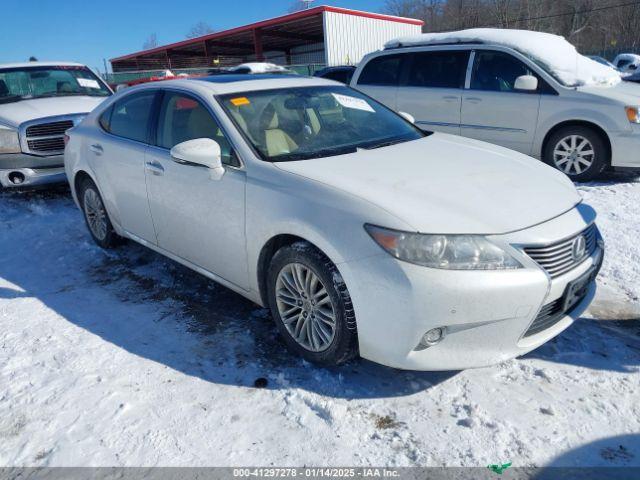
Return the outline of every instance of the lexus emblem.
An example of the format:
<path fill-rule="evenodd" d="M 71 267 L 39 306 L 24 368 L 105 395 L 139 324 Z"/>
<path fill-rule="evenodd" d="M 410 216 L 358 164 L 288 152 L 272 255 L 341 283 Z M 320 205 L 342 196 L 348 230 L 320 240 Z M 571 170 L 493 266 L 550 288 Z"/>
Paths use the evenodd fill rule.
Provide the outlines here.
<path fill-rule="evenodd" d="M 581 236 L 576 237 L 572 245 L 572 259 L 575 261 L 582 259 L 585 254 L 586 250 L 586 239 L 583 235 L 579 235 Z"/>

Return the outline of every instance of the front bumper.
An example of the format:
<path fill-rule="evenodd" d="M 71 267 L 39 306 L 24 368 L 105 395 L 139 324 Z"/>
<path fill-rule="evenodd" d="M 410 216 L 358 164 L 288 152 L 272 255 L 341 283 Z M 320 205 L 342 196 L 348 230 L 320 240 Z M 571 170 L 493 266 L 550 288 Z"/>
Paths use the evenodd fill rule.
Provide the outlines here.
<path fill-rule="evenodd" d="M 595 282 L 591 282 L 582 300 L 544 331 L 525 337 L 525 333 L 543 307 L 563 296 L 568 283 L 580 277 L 598 262 L 603 251 L 598 247 L 594 253 L 574 269 L 554 279 L 523 253 L 513 249 L 526 268 L 504 271 L 451 271 L 426 268 L 398 261 L 385 253 L 375 257 L 338 265 L 350 291 L 356 314 L 361 357 L 393 367 L 414 370 L 457 370 L 490 365 L 525 354 L 559 334 L 584 312 L 595 295 Z M 509 245 L 546 242 L 575 234 L 590 224 L 595 216 L 592 211 L 577 208 L 553 220 L 521 232 L 500 236 L 502 244 Z M 441 342 L 427 348 L 419 347 L 420 341 L 426 332 L 437 327 L 445 327 L 446 335 Z"/>
<path fill-rule="evenodd" d="M 632 130 L 629 132 L 615 132 L 610 134 L 611 150 L 611 166 L 615 169 L 621 168 L 624 169 L 640 169 L 640 125 L 632 125 Z"/>
<path fill-rule="evenodd" d="M 43 157 L 19 153 L 17 154 L 0 154 L 0 186 L 7 188 L 13 188 L 51 184 L 60 183 L 65 183 L 67 180 L 64 168 L 64 155 L 58 155 Z"/>

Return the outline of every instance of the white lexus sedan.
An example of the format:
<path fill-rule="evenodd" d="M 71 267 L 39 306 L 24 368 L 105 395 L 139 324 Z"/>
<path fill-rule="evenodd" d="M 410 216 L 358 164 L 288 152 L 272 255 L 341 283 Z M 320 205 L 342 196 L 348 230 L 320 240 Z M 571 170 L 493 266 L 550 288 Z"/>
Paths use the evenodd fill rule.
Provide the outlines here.
<path fill-rule="evenodd" d="M 229 75 L 153 83 L 124 90 L 105 102 L 68 133 L 65 164 L 72 191 L 95 241 L 107 249 L 124 237 L 139 242 L 269 308 L 287 345 L 307 360 L 325 365 L 338 365 L 357 355 L 392 367 L 420 370 L 450 370 L 488 365 L 527 353 L 565 330 L 586 308 L 595 294 L 595 278 L 603 258 L 603 243 L 594 222 L 595 215 L 565 175 L 523 154 L 470 139 L 420 131 L 406 115 L 398 115 L 363 94 L 332 81 L 295 76 Z"/>

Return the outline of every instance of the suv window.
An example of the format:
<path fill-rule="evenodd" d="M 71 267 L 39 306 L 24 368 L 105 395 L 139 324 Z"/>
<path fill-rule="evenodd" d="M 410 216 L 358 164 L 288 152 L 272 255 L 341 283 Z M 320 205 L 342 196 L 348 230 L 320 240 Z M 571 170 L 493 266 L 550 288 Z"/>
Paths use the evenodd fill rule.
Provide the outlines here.
<path fill-rule="evenodd" d="M 401 64 L 402 59 L 401 55 L 384 55 L 373 59 L 366 64 L 358 80 L 358 85 L 397 85 L 399 80 Z"/>
<path fill-rule="evenodd" d="M 156 92 L 154 91 L 147 91 L 129 95 L 115 102 L 114 106 L 106 111 L 100 119 L 101 126 L 114 135 L 141 142 L 148 143 L 148 130 L 152 107 Z M 105 115 L 109 114 L 111 112 L 110 118 L 107 123 Z"/>
<path fill-rule="evenodd" d="M 539 77 L 527 67 L 524 63 L 510 55 L 502 52 L 488 51 L 477 51 L 475 57 L 472 74 L 470 88 L 475 90 L 496 91 L 507 92 L 514 91 L 515 80 L 520 76 L 527 75 L 532 75 L 537 77 L 541 81 Z"/>
<path fill-rule="evenodd" d="M 412 61 L 407 82 L 407 86 L 442 88 L 463 88 L 464 86 L 469 55 L 469 51 L 442 51 L 440 52 L 420 52 L 411 54 Z"/>
<path fill-rule="evenodd" d="M 158 125 L 156 137 L 158 146 L 169 149 L 182 142 L 199 138 L 209 138 L 216 141 L 220 145 L 223 163 L 237 166 L 240 164 L 232 153 L 231 145 L 226 138 L 218 124 L 211 114 L 201 102 L 191 96 L 177 92 L 165 92 L 163 98 L 158 119 Z"/>

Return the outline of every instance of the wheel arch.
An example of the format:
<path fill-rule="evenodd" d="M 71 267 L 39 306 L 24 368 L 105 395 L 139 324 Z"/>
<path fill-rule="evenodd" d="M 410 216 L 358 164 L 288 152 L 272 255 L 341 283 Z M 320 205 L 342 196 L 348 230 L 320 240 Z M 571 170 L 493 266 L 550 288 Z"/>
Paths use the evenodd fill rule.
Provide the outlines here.
<path fill-rule="evenodd" d="M 544 159 L 545 154 L 549 140 L 555 133 L 564 128 L 578 126 L 589 128 L 597 132 L 603 141 L 607 150 L 607 163 L 609 167 L 611 165 L 612 151 L 612 147 L 610 139 L 605 130 L 599 125 L 593 122 L 584 120 L 568 120 L 559 123 L 554 126 L 548 131 L 543 139 L 540 158 Z"/>
<path fill-rule="evenodd" d="M 281 248 L 301 241 L 309 244 L 330 259 L 329 255 L 314 243 L 298 235 L 292 234 L 277 234 L 269 239 L 260 250 L 256 272 L 260 299 L 263 305 L 268 305 L 267 290 L 267 276 L 271 260 L 277 251 Z"/>

